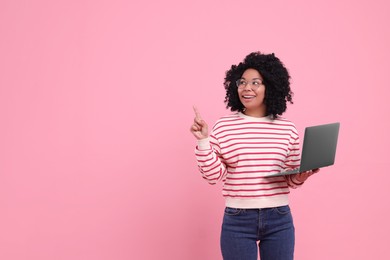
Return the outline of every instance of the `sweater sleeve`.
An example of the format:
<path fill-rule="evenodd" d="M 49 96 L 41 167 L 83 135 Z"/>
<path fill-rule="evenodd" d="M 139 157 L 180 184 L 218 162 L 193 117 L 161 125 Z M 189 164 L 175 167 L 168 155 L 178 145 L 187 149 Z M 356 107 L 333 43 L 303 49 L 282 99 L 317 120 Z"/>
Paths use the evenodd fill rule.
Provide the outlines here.
<path fill-rule="evenodd" d="M 289 169 L 293 169 L 299 167 L 300 165 L 300 142 L 299 137 L 297 132 L 294 132 L 291 137 L 290 140 L 289 149 L 287 157 L 285 163 L 285 168 Z M 297 174 L 292 174 L 290 175 L 286 175 L 284 176 L 287 183 L 290 188 L 294 188 L 294 189 L 299 187 L 304 183 L 299 181 L 296 179 Z"/>
<path fill-rule="evenodd" d="M 209 138 L 198 140 L 198 144 L 195 149 L 195 153 L 198 166 L 200 172 L 203 178 L 210 184 L 216 184 L 217 182 L 225 179 L 227 171 L 226 166 L 222 161 L 220 153 L 220 148 L 218 142 L 212 134 Z"/>

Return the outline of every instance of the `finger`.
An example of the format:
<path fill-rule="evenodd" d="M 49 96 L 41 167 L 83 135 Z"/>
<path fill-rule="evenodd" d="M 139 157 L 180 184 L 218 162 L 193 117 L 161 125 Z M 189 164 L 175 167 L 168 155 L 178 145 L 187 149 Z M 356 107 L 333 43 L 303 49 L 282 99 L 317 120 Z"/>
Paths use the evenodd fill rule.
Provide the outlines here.
<path fill-rule="evenodd" d="M 199 126 L 200 128 L 203 124 L 204 120 L 203 120 L 199 118 L 195 117 L 193 123 L 194 121 L 194 124 Z"/>
<path fill-rule="evenodd" d="M 318 173 L 320 170 L 318 167 L 317 169 L 313 169 L 312 172 L 314 173 Z"/>
<path fill-rule="evenodd" d="M 193 125 L 190 129 L 191 132 L 199 132 L 200 130 L 197 126 Z"/>
<path fill-rule="evenodd" d="M 202 127 L 204 124 L 204 120 L 203 120 L 199 118 L 196 118 L 195 116 L 194 120 L 194 124 L 199 125 L 197 126 Z"/>
<path fill-rule="evenodd" d="M 196 106 L 194 104 L 193 108 L 195 115 L 196 119 L 199 119 L 200 121 L 201 117 L 201 116 Z"/>
<path fill-rule="evenodd" d="M 313 174 L 311 171 L 304 171 L 306 172 L 301 172 L 300 174 L 303 178 L 307 178 Z"/>
<path fill-rule="evenodd" d="M 307 172 L 303 172 L 299 173 L 299 176 L 302 178 L 307 178 Z"/>
<path fill-rule="evenodd" d="M 199 122 L 198 123 L 195 119 L 193 125 L 194 129 L 196 129 L 200 130 L 202 127 L 202 126 Z"/>

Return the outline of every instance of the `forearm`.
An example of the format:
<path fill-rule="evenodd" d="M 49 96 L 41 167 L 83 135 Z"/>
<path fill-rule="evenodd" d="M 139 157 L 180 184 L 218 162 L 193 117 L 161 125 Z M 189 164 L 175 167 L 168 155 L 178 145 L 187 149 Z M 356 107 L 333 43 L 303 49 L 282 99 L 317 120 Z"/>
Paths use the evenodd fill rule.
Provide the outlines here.
<path fill-rule="evenodd" d="M 211 184 L 214 184 L 223 179 L 226 172 L 226 167 L 221 161 L 216 152 L 212 147 L 208 138 L 204 139 L 198 140 L 198 144 L 195 150 L 196 157 L 198 166 L 203 178 Z"/>

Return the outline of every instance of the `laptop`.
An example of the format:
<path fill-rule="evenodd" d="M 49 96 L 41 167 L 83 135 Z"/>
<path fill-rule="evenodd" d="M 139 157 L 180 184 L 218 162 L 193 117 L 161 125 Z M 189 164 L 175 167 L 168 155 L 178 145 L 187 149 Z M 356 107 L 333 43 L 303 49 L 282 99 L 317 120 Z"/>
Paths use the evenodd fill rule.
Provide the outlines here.
<path fill-rule="evenodd" d="M 304 139 L 301 158 L 300 163 L 300 167 L 292 170 L 283 171 L 279 173 L 270 175 L 271 176 L 280 176 L 299 173 L 315 169 L 333 165 L 335 160 L 336 151 L 340 122 L 334 123 L 315 126 L 307 127 L 305 129 Z"/>

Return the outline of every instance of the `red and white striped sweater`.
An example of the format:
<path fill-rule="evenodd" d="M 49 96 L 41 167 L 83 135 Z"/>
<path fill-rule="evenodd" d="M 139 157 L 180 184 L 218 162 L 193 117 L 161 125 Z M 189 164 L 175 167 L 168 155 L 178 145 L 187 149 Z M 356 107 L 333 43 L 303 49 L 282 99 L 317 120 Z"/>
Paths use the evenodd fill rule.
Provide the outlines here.
<path fill-rule="evenodd" d="M 291 122 L 283 118 L 273 119 L 269 117 L 258 118 L 247 116 L 240 112 L 220 118 L 216 123 L 209 138 L 200 140 L 195 150 L 196 157 L 202 177 L 212 184 L 223 181 L 223 195 L 226 200 L 226 206 L 236 208 L 264 208 L 288 205 L 289 187 L 295 188 L 303 184 L 295 180 L 295 175 L 272 177 L 270 175 L 285 169 L 292 169 L 298 167 L 300 163 L 299 137 L 295 125 Z"/>

